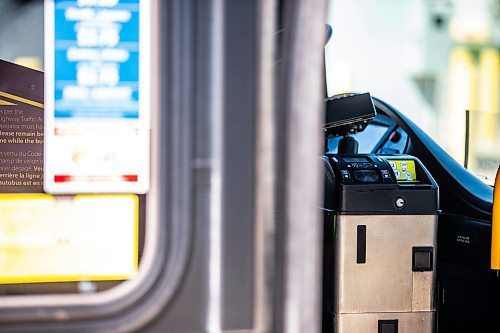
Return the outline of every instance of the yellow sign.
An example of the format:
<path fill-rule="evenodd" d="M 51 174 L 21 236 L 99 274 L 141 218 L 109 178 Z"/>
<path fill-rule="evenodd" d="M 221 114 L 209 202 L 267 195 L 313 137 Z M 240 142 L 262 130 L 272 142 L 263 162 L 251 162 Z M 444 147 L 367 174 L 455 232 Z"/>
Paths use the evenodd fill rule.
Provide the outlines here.
<path fill-rule="evenodd" d="M 18 283 L 55 282 L 89 280 L 119 280 L 132 278 L 137 273 L 138 259 L 138 198 L 134 195 L 82 195 L 63 197 L 55 197 L 43 194 L 0 194 L 0 283 Z"/>

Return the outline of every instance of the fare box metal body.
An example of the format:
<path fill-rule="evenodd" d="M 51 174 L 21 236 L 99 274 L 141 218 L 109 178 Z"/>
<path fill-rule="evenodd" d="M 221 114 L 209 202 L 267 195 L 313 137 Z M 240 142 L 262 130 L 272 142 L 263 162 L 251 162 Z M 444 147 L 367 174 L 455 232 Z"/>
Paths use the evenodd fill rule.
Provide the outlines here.
<path fill-rule="evenodd" d="M 130 0 L 75 0 L 71 1 L 45 0 L 45 103 L 44 191 L 54 194 L 90 193 L 146 193 L 149 187 L 150 175 L 150 113 L 151 109 L 150 84 L 150 6 L 148 1 Z"/>

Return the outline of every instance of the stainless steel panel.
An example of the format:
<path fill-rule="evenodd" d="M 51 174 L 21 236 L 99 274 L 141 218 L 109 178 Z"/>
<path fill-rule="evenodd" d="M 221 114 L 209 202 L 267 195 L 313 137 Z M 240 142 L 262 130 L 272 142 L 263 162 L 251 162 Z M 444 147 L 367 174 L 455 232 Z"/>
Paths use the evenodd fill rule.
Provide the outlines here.
<path fill-rule="evenodd" d="M 335 333 L 378 333 L 378 320 L 389 320 L 398 319 L 398 333 L 429 333 L 434 332 L 434 320 L 435 312 L 422 312 L 406 313 L 374 313 L 352 314 L 342 314 L 335 317 Z"/>
<path fill-rule="evenodd" d="M 435 272 L 434 271 L 430 272 L 413 272 L 413 276 L 412 307 L 412 311 L 427 311 L 435 308 L 434 298 L 435 284 Z"/>
<path fill-rule="evenodd" d="M 385 312 L 410 312 L 416 310 L 434 310 L 434 296 L 435 272 L 412 272 L 412 247 L 417 246 L 431 246 L 436 248 L 436 237 L 437 217 L 433 215 L 338 215 L 336 228 L 335 279 L 335 313 Z M 366 264 L 356 264 L 356 241 L 358 225 L 366 225 Z M 436 260 L 434 259 L 434 269 Z"/>

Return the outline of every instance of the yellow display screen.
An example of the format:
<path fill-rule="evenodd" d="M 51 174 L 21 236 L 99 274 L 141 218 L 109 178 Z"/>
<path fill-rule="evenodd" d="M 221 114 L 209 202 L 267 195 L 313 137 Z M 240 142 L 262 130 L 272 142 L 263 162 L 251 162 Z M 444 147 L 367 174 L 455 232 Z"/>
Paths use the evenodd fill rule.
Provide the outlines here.
<path fill-rule="evenodd" d="M 411 160 L 388 160 L 396 176 L 398 182 L 416 182 L 418 181 L 416 173 L 415 161 Z"/>

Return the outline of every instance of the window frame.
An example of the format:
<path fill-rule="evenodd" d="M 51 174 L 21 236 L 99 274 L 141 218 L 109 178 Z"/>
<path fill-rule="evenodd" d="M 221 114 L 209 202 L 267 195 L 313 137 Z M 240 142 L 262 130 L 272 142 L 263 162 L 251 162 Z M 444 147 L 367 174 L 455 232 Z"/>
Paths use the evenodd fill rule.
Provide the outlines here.
<path fill-rule="evenodd" d="M 92 294 L 7 295 L 1 296 L 0 309 L 0 331 L 46 331 L 57 332 L 99 330 L 128 331 L 138 329 L 153 319 L 172 298 L 179 286 L 188 264 L 192 241 L 191 200 L 189 193 L 191 188 L 190 159 L 191 141 L 189 137 L 177 136 L 178 131 L 188 130 L 190 126 L 191 108 L 183 102 L 190 97 L 187 89 L 170 92 L 167 82 L 178 82 L 190 85 L 193 80 L 191 73 L 184 73 L 177 69 L 194 64 L 192 48 L 184 39 L 191 40 L 197 17 L 193 15 L 194 2 L 177 0 L 166 2 L 151 0 L 152 72 L 151 184 L 146 203 L 146 230 L 144 250 L 137 276 L 110 289 Z M 170 31 L 163 38 L 160 31 Z M 179 200 L 185 201 L 180 205 Z"/>

